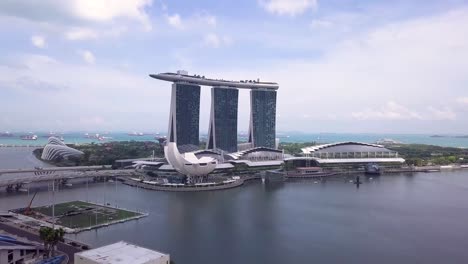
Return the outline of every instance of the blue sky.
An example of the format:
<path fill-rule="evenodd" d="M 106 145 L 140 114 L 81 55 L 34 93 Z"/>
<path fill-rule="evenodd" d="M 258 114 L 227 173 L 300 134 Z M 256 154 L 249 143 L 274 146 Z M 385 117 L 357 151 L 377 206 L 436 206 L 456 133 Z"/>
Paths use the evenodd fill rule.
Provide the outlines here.
<path fill-rule="evenodd" d="M 468 133 L 468 73 L 468 1 L 452 0 L 426 1 L 284 0 L 197 1 L 129 0 L 114 1 L 106 0 L 37 0 L 0 1 L 0 97 L 0 130 L 57 131 L 75 130 L 98 131 L 166 131 L 169 108 L 170 84 L 148 78 L 149 73 L 172 71 L 183 69 L 193 73 L 224 79 L 259 79 L 279 82 L 277 129 L 281 131 L 331 132 L 422 133 Z M 240 91 L 239 130 L 246 130 L 248 122 L 248 92 Z M 207 131 L 209 111 L 209 87 L 202 91 L 201 130 Z"/>

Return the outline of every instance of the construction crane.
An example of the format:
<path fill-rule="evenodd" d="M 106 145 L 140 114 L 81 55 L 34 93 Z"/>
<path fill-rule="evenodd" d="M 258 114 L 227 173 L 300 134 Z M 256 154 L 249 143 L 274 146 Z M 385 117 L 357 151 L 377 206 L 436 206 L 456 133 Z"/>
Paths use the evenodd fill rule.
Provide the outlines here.
<path fill-rule="evenodd" d="M 33 196 L 28 206 L 26 207 L 24 211 L 24 215 L 31 215 L 32 213 L 31 207 L 32 203 L 36 196 L 37 192 L 38 191 L 36 191 Z"/>

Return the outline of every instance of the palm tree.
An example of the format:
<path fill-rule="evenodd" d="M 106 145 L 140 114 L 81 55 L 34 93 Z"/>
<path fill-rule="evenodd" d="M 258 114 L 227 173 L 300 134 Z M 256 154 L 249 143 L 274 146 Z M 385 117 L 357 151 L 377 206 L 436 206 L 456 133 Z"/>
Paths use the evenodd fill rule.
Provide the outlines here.
<path fill-rule="evenodd" d="M 46 257 L 48 258 L 55 255 L 55 248 L 58 243 L 64 241 L 64 237 L 65 231 L 61 228 L 56 229 L 49 227 L 41 227 L 39 231 L 39 234 L 42 241 L 43 239 L 44 245 L 44 249 L 46 253 Z"/>

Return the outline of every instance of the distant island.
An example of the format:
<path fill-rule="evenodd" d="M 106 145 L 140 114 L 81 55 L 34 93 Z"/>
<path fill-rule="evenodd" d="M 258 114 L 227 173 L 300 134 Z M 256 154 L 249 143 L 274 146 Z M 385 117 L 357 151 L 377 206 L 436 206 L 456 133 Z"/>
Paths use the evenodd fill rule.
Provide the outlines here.
<path fill-rule="evenodd" d="M 429 137 L 436 138 L 442 138 L 446 137 L 451 138 L 468 138 L 468 135 L 441 135 L 435 134 L 437 135 L 432 135 Z"/>

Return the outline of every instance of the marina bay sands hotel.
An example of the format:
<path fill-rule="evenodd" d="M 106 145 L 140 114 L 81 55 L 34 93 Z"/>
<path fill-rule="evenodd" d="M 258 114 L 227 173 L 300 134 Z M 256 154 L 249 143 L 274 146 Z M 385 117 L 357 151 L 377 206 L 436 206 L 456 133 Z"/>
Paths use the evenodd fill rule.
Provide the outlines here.
<path fill-rule="evenodd" d="M 278 83 L 260 82 L 259 80 L 231 81 L 215 79 L 210 79 L 197 75 L 190 75 L 185 71 L 179 71 L 175 73 L 150 74 L 151 77 L 161 80 L 172 82 L 172 90 L 168 134 L 168 141 L 176 143 L 183 150 L 183 146 L 193 146 L 198 148 L 199 142 L 200 92 L 202 86 L 211 86 L 211 108 L 207 149 L 221 150 L 230 153 L 238 151 L 237 131 L 238 111 L 238 99 L 239 89 L 250 89 L 250 118 L 248 142 L 250 148 L 258 147 L 275 148 L 276 134 L 276 102 Z"/>

